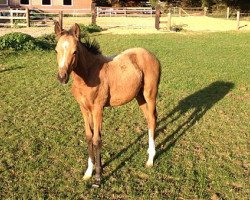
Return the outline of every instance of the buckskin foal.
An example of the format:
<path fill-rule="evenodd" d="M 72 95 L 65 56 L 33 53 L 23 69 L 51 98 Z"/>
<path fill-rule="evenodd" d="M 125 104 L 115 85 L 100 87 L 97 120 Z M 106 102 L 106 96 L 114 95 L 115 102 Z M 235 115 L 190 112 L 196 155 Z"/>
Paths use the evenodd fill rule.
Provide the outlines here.
<path fill-rule="evenodd" d="M 135 98 L 143 112 L 148 124 L 149 145 L 148 152 L 149 156 L 146 165 L 148 167 L 153 166 L 153 161 L 155 154 L 154 134 L 156 126 L 156 99 L 160 75 L 160 64 L 157 58 L 150 52 L 142 48 L 135 48 L 127 50 L 113 58 L 103 56 L 99 49 L 99 45 L 95 42 L 88 40 L 82 43 L 80 39 L 80 27 L 76 24 L 68 31 L 62 30 L 57 21 L 55 24 L 55 33 L 58 40 L 56 48 L 58 67 L 58 80 L 62 83 L 66 84 L 68 82 L 70 73 L 73 79 L 72 88 L 72 92 L 79 105 L 84 118 L 86 138 L 89 156 L 87 169 L 84 175 L 85 180 L 91 178 L 95 163 L 96 174 L 94 186 L 99 187 L 101 180 L 101 173 L 102 169 L 100 152 L 101 146 L 101 133 L 103 109 L 107 106 L 118 106 L 129 102 Z"/>

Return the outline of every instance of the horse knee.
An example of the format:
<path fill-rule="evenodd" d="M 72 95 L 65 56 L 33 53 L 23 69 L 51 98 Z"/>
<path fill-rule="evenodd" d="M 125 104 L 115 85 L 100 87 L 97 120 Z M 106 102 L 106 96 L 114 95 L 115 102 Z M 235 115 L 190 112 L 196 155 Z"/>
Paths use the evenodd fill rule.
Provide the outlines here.
<path fill-rule="evenodd" d="M 87 144 L 92 143 L 92 136 L 90 135 L 86 135 L 86 140 Z"/>
<path fill-rule="evenodd" d="M 94 146 L 96 147 L 100 147 L 102 143 L 101 139 L 99 138 L 93 138 L 93 140 L 92 141 Z"/>

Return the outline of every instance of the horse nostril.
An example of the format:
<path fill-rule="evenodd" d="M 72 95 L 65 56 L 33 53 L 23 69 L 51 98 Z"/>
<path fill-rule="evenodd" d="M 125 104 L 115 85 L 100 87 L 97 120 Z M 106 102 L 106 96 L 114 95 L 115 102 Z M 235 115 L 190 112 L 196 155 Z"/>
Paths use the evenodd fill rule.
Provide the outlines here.
<path fill-rule="evenodd" d="M 68 82 L 69 78 L 69 76 L 67 72 L 63 73 L 58 73 L 57 78 L 60 82 L 66 84 Z"/>
<path fill-rule="evenodd" d="M 62 75 L 61 76 L 62 79 L 66 79 L 67 76 L 66 73 Z"/>
<path fill-rule="evenodd" d="M 67 75 L 66 73 L 61 73 L 63 74 L 59 73 L 58 74 L 58 78 L 61 79 L 66 79 Z"/>

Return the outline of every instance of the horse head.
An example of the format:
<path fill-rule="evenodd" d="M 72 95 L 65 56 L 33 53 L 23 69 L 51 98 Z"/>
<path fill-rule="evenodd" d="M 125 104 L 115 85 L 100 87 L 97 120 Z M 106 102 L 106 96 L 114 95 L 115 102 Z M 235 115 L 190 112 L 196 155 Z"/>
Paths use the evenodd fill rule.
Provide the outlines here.
<path fill-rule="evenodd" d="M 78 24 L 74 24 L 70 29 L 70 30 L 66 31 L 62 29 L 58 22 L 55 22 L 55 32 L 57 39 L 57 44 L 55 50 L 57 55 L 58 71 L 58 79 L 61 83 L 66 84 L 69 80 L 69 76 L 73 69 L 77 66 L 77 62 L 79 55 L 78 47 L 79 45 L 78 44 L 80 40 L 80 28 Z"/>

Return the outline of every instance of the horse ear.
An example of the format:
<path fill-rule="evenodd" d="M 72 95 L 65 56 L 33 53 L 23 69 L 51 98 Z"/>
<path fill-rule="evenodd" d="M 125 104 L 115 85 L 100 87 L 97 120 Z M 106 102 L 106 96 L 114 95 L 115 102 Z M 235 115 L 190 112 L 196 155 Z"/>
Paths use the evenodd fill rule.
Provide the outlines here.
<path fill-rule="evenodd" d="M 80 42 L 80 37 L 81 31 L 79 26 L 76 22 L 71 28 L 71 32 Z"/>
<path fill-rule="evenodd" d="M 55 25 L 54 30 L 57 38 L 59 38 L 60 37 L 62 33 L 62 29 L 58 21 L 55 21 L 54 23 Z"/>

